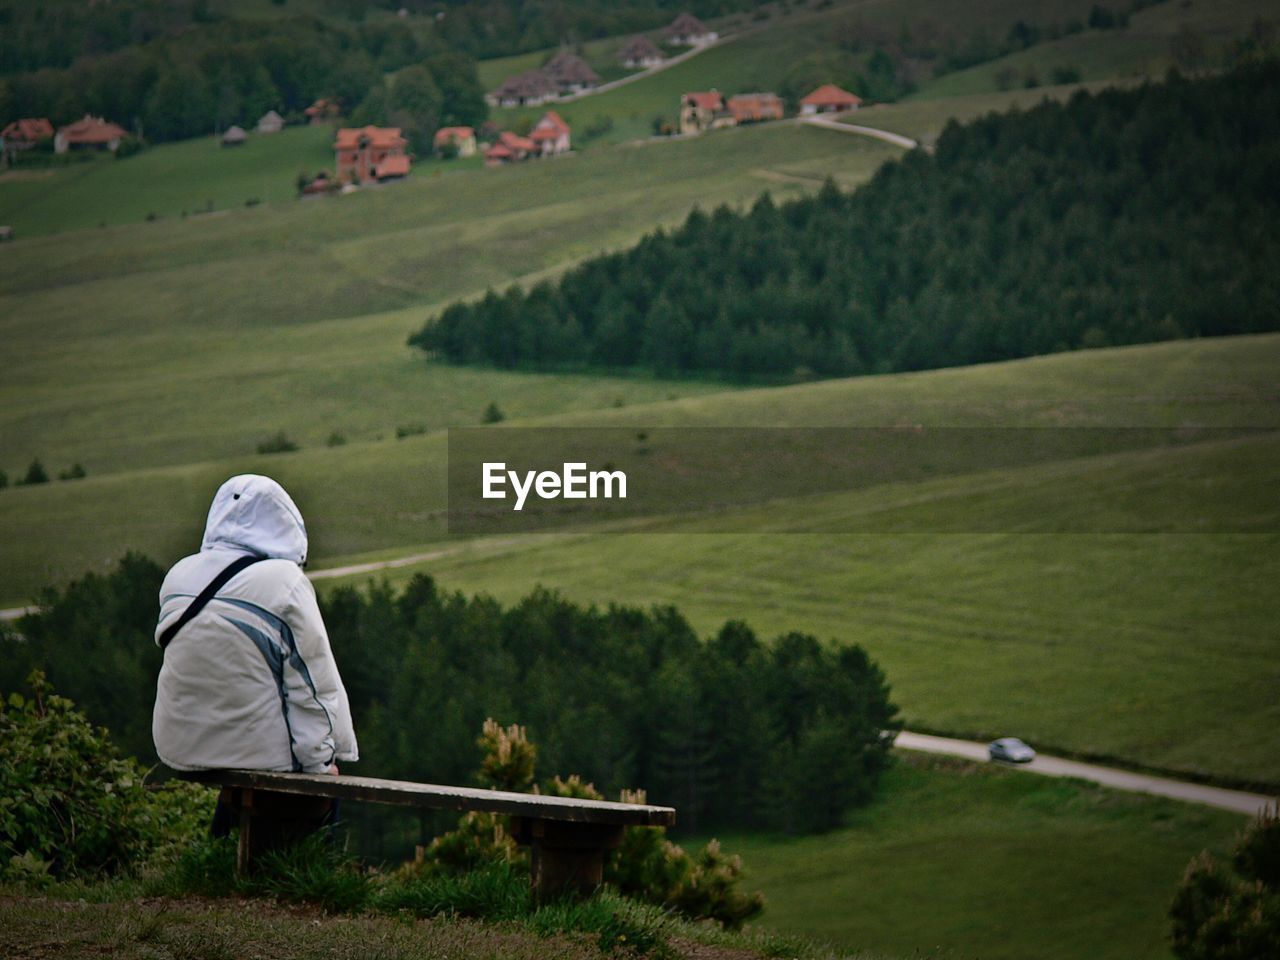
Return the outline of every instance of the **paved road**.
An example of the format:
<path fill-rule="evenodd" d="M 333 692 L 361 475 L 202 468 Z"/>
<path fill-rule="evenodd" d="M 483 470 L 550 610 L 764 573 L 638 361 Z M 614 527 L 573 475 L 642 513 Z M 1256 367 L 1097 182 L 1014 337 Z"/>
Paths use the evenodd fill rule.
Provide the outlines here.
<path fill-rule="evenodd" d="M 839 122 L 823 115 L 816 115 L 800 118 L 802 122 L 808 125 L 875 138 L 909 150 L 919 146 L 918 142 L 910 138 L 883 130 L 870 127 Z"/>
<path fill-rule="evenodd" d="M 1221 788 L 1132 772 L 1038 754 L 1029 764 L 1009 765 L 1018 769 L 1049 776 L 1071 777 L 1092 781 L 1111 788 L 1167 797 L 1214 807 L 1252 816 L 1276 805 L 1276 799 L 1265 795 Z M 987 744 L 902 731 L 897 737 L 896 746 L 905 749 L 961 757 L 972 760 L 988 762 Z"/>

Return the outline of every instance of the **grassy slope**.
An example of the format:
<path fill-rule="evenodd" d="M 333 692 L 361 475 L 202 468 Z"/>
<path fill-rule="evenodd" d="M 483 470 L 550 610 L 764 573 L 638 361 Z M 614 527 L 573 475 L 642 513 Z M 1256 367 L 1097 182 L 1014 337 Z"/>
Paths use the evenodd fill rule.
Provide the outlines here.
<path fill-rule="evenodd" d="M 1056 67 L 1075 67 L 1084 81 L 1095 81 L 1126 77 L 1161 78 L 1173 64 L 1169 42 L 1181 29 L 1190 29 L 1203 38 L 1208 58 L 1206 66 L 1220 65 L 1226 45 L 1243 35 L 1255 18 L 1271 18 L 1275 7 L 1266 0 L 1199 0 L 1187 3 L 1168 0 L 1133 14 L 1127 29 L 1092 30 L 1050 41 L 1020 52 L 941 77 L 924 84 L 911 99 L 936 99 L 997 91 L 996 74 L 1006 67 L 1014 69 L 1020 79 L 1031 73 L 1045 83 Z M 1042 25 L 1047 21 L 1027 16 L 1028 21 Z"/>
<path fill-rule="evenodd" d="M 1031 3 L 1008 0 L 988 0 L 960 7 L 931 0 L 890 0 L 878 4 L 852 1 L 821 10 L 800 8 L 787 17 L 778 12 L 765 22 L 751 21 L 740 33 L 686 61 L 638 82 L 554 108 L 575 128 L 582 128 L 600 116 L 611 116 L 615 126 L 596 143 L 614 143 L 651 136 L 654 117 L 676 121 L 681 94 L 691 90 L 719 89 L 728 93 L 778 89 L 792 65 L 809 54 L 832 50 L 832 29 L 847 21 L 859 20 L 884 27 L 892 33 L 905 21 L 927 16 L 943 35 L 967 37 L 975 22 L 990 22 L 1001 34 L 1019 17 L 1086 16 L 1090 4 L 1072 0 L 1035 0 Z M 495 110 L 494 119 L 507 126 L 521 116 L 537 117 L 545 108 Z"/>
<path fill-rule="evenodd" d="M 1156 497 L 1165 500 L 1165 518 L 1206 489 L 1214 530 L 1276 530 L 1273 489 L 1280 449 L 1265 438 L 1033 468 L 785 503 L 694 523 L 694 529 L 738 532 L 547 538 L 525 537 L 471 546 L 419 566 L 451 586 L 512 599 L 541 581 L 588 600 L 677 603 L 703 632 L 730 618 L 745 618 L 768 637 L 789 628 L 864 643 L 885 666 L 907 718 L 919 725 L 981 735 L 1015 732 L 1040 743 L 1187 771 L 1280 782 L 1280 763 L 1271 732 L 1277 724 L 1273 583 L 1279 573 L 1275 534 L 1178 533 L 1156 523 L 1150 533 L 1059 533 L 1060 529 L 1131 529 Z M 718 395 L 541 421 L 557 423 L 716 424 L 1277 425 L 1273 381 L 1280 336 L 1062 355 L 1000 365 Z M 255 469 L 280 477 L 310 519 L 317 565 L 360 551 L 410 551 L 441 536 L 445 446 L 439 434 L 384 443 L 137 472 L 5 492 L 0 498 L 0 562 L 11 597 L 44 581 L 108 562 L 133 545 L 168 563 L 194 544 L 210 489 L 234 470 Z M 966 534 L 974 507 L 1009 524 L 994 532 Z M 821 532 L 841 524 L 900 533 L 853 535 Z M 1120 491 L 1119 514 L 1106 512 L 1099 491 Z"/>
<path fill-rule="evenodd" d="M 1280 719 L 1273 583 L 1280 574 L 1276 512 L 1268 493 L 1280 479 L 1280 445 L 1273 438 L 1229 449 L 1210 446 L 1161 455 L 1133 454 L 1065 466 L 1039 467 L 959 481 L 940 481 L 778 504 L 654 532 L 476 547 L 416 565 L 451 588 L 487 592 L 511 602 L 539 583 L 556 586 L 578 601 L 676 604 L 705 635 L 728 619 L 743 618 L 768 638 L 795 628 L 838 642 L 859 641 L 882 663 L 909 724 L 984 738 L 1017 733 L 1038 744 L 1197 774 L 1280 783 L 1274 731 Z M 1210 487 L 1226 506 L 1215 519 L 1247 530 L 1255 522 L 1270 533 L 1055 533 L 1068 517 L 1089 520 L 1103 489 L 1125 489 L 1139 502 L 1170 490 L 1170 475 L 1195 488 Z M 1010 527 L 983 533 L 965 532 L 973 510 L 999 516 L 1008 509 Z M 811 532 L 860 524 L 903 532 L 858 534 Z M 1093 517 L 1103 531 L 1114 514 Z M 394 571 L 392 581 L 407 578 L 413 568 Z"/>
<path fill-rule="evenodd" d="M 1166 909 L 1186 862 L 1203 848 L 1225 848 L 1243 821 L 1234 815 L 1170 801 L 1127 795 L 1086 784 L 950 762 L 915 760 L 894 770 L 876 804 L 855 814 L 847 828 L 821 837 L 784 839 L 750 836 L 725 838 L 727 847 L 743 854 L 751 881 L 764 890 L 769 904 L 762 927 L 823 937 L 838 945 L 902 956 L 1009 958 L 1132 960 L 1168 957 Z"/>
<path fill-rule="evenodd" d="M 934 144 L 949 120 L 965 123 L 990 113 L 1003 113 L 1014 109 L 1027 110 L 1046 100 L 1065 101 L 1081 89 L 1092 92 L 1117 84 L 1113 81 L 1098 81 L 1093 83 L 1084 83 L 961 95 L 939 99 L 910 100 L 899 103 L 875 105 L 841 116 L 840 122 L 871 127 L 908 136 L 928 146 Z"/>
<path fill-rule="evenodd" d="M 20 239 L 106 225 L 141 223 L 150 215 L 174 219 L 187 214 L 233 211 L 244 207 L 247 201 L 294 202 L 298 174 L 334 170 L 333 127 L 299 125 L 269 136 L 250 132 L 248 142 L 240 148 L 223 148 L 215 137 L 205 137 L 152 147 L 133 157 L 118 161 L 104 155 L 92 162 L 47 169 L 22 169 L 0 175 L 0 220 L 13 226 Z M 478 158 L 448 162 L 426 157 L 415 165 L 414 177 L 476 169 L 480 164 Z"/>
<path fill-rule="evenodd" d="M 820 131 L 756 128 L 695 142 L 613 151 L 508 170 L 477 170 L 324 201 L 271 204 L 229 215 L 79 232 L 14 244 L 0 263 L 0 326 L 13 364 L 0 388 L 0 468 L 14 476 L 36 455 L 60 469 L 79 460 L 91 474 L 252 453 L 258 440 L 280 429 L 310 447 L 337 430 L 353 441 L 391 435 L 396 426 L 418 424 L 431 428 L 475 422 L 490 399 L 516 417 L 707 391 L 696 383 L 659 384 L 642 378 L 520 377 L 487 371 L 426 368 L 404 341 L 441 302 L 559 266 L 599 250 L 628 244 L 656 223 L 678 221 L 695 203 L 745 202 L 766 187 L 785 197 L 813 184 L 771 181 L 764 173 L 802 169 L 856 183 L 895 151 L 886 146 Z"/>

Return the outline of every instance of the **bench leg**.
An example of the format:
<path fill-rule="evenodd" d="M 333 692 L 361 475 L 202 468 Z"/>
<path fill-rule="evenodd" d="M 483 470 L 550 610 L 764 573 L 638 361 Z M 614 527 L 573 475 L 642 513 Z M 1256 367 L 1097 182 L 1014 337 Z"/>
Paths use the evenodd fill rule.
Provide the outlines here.
<path fill-rule="evenodd" d="M 548 845 L 540 842 L 534 842 L 531 846 L 531 883 L 539 899 L 553 899 L 558 896 L 587 897 L 603 883 L 603 869 L 606 850 L 602 848 L 586 849 Z"/>
<path fill-rule="evenodd" d="M 604 862 L 607 852 L 621 842 L 622 828 L 618 826 L 512 818 L 512 837 L 530 847 L 530 880 L 535 893 L 540 900 L 548 900 L 563 896 L 584 897 L 594 892 L 602 883 Z"/>
<path fill-rule="evenodd" d="M 235 803 L 238 808 L 239 831 L 236 868 L 238 874 L 242 876 L 248 874 L 253 851 L 252 825 L 254 820 L 252 808 L 253 804 L 253 789 L 238 789 Z"/>

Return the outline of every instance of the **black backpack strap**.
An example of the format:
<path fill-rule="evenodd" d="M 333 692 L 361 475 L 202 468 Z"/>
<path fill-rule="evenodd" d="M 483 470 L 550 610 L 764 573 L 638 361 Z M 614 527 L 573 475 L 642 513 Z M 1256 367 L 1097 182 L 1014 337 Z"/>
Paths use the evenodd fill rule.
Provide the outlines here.
<path fill-rule="evenodd" d="M 194 599 L 178 619 L 165 630 L 158 640 L 160 648 L 164 650 L 179 630 L 197 615 L 215 595 L 219 589 L 238 573 L 249 566 L 266 558 L 259 556 L 246 555 L 238 558 L 216 576 Z"/>

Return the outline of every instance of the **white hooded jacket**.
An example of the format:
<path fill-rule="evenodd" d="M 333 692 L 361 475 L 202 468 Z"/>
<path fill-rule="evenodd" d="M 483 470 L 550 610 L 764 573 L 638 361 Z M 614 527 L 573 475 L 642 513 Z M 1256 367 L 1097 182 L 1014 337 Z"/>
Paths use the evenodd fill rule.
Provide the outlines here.
<path fill-rule="evenodd" d="M 303 520 L 293 501 L 279 484 L 265 476 L 241 475 L 224 482 L 212 502 L 200 552 L 179 561 L 168 572 L 161 589 L 156 641 L 218 573 L 246 554 L 267 557 L 235 574 L 191 621 L 182 627 L 165 649 L 153 716 L 153 738 L 159 758 L 172 769 L 183 770 L 243 768 L 278 771 L 324 772 L 337 760 L 359 759 L 347 696 L 336 666 L 312 586 L 301 567 L 306 558 L 307 538 Z"/>

